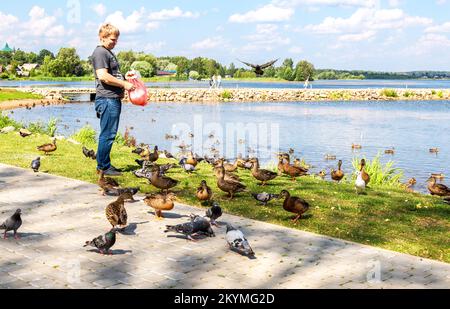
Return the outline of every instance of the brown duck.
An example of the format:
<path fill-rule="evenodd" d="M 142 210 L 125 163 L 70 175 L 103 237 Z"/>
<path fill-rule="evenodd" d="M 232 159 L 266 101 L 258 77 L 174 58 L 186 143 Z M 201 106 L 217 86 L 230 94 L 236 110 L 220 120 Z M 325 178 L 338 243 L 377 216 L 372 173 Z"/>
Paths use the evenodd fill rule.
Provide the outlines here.
<path fill-rule="evenodd" d="M 223 169 L 225 174 L 224 177 L 225 180 L 228 181 L 240 182 L 242 180 L 236 174 L 229 172 L 225 171 L 225 170 L 223 166 L 223 160 L 219 159 L 220 160 L 217 160 L 215 167 L 214 166 L 213 170 L 216 177 L 217 178 L 221 177 L 220 176 L 220 170 Z"/>
<path fill-rule="evenodd" d="M 127 224 L 127 213 L 125 207 L 125 200 L 134 198 L 130 192 L 126 192 L 118 197 L 116 201 L 111 203 L 106 207 L 105 211 L 108 222 L 109 221 L 113 228 L 117 227 L 124 228 Z"/>
<path fill-rule="evenodd" d="M 198 163 L 198 161 L 194 156 L 192 152 L 193 151 L 190 151 L 187 158 L 186 163 L 194 166 L 195 168 Z"/>
<path fill-rule="evenodd" d="M 212 191 L 210 187 L 207 184 L 205 180 L 202 180 L 200 185 L 197 189 L 196 193 L 196 197 L 202 202 L 206 201 L 210 201 L 210 200 L 212 196 Z"/>
<path fill-rule="evenodd" d="M 151 184 L 155 186 L 157 188 L 162 190 L 160 191 L 166 190 L 166 194 L 170 188 L 174 187 L 178 184 L 178 180 L 173 179 L 169 177 L 162 175 L 158 168 L 157 167 L 153 167 L 151 171 L 152 171 L 150 180 Z"/>
<path fill-rule="evenodd" d="M 155 145 L 153 153 L 149 153 L 148 157 L 144 159 L 148 159 L 145 161 L 155 162 L 157 161 L 159 157 L 158 147 L 159 146 Z"/>
<path fill-rule="evenodd" d="M 280 159 L 281 161 L 283 166 L 282 169 L 284 174 L 286 174 L 292 177 L 292 181 L 295 181 L 295 178 L 301 176 L 303 176 L 307 174 L 307 170 L 303 168 L 290 165 L 288 160 L 281 158 Z"/>
<path fill-rule="evenodd" d="M 105 191 L 106 191 L 109 189 L 115 189 L 119 188 L 119 183 L 115 180 L 109 177 L 105 177 L 104 174 L 104 172 L 100 170 L 99 173 L 99 177 L 98 182 L 97 182 L 99 186 L 103 191 L 103 195 L 105 195 Z"/>
<path fill-rule="evenodd" d="M 245 185 L 239 182 L 233 181 L 231 181 L 224 179 L 225 175 L 225 171 L 223 167 L 219 167 L 221 168 L 218 168 L 218 172 L 217 185 L 219 189 L 229 194 L 230 200 L 233 199 L 233 196 L 235 193 L 244 191 L 247 187 Z"/>
<path fill-rule="evenodd" d="M 233 164 L 232 164 L 224 162 L 223 165 L 226 172 L 235 172 L 237 170 L 238 166 L 238 160 L 237 158 Z"/>
<path fill-rule="evenodd" d="M 155 214 L 158 219 L 163 218 L 162 210 L 163 211 L 168 211 L 173 209 L 174 207 L 174 202 L 175 196 L 173 193 L 165 194 L 158 193 L 154 193 L 149 195 L 148 195 L 144 198 L 144 202 L 149 206 L 155 209 Z"/>
<path fill-rule="evenodd" d="M 286 190 L 282 190 L 280 194 L 280 197 L 284 197 L 285 199 L 283 203 L 283 209 L 289 212 L 297 214 L 298 215 L 291 220 L 295 223 L 296 223 L 306 211 L 308 211 L 309 207 L 310 207 L 309 203 L 304 200 L 304 199 L 297 197 L 292 197 L 288 191 Z"/>
<path fill-rule="evenodd" d="M 37 147 L 37 150 L 42 151 L 47 155 L 48 153 L 53 152 L 57 150 L 56 139 L 57 138 L 54 138 L 52 143 L 45 144 Z"/>
<path fill-rule="evenodd" d="M 450 196 L 450 188 L 443 184 L 437 184 L 436 182 L 436 178 L 434 177 L 430 177 L 428 180 L 428 190 L 430 191 L 431 195 L 444 196 Z"/>
<path fill-rule="evenodd" d="M 277 177 L 278 175 L 277 173 L 264 169 L 260 169 L 259 166 L 259 161 L 257 158 L 253 158 L 249 161 L 252 163 L 252 174 L 254 178 L 262 182 L 261 185 L 263 186 L 265 185 L 267 181 L 271 180 Z"/>
<path fill-rule="evenodd" d="M 338 181 L 338 182 L 343 179 L 344 175 L 344 173 L 341 169 L 342 164 L 342 160 L 339 160 L 338 163 L 338 170 L 332 170 L 331 172 L 331 176 L 332 180 Z"/>
<path fill-rule="evenodd" d="M 361 176 L 365 183 L 366 183 L 366 187 L 369 182 L 370 182 L 370 178 L 369 174 L 365 171 L 365 167 L 366 163 L 365 159 L 361 159 L 360 168 Z"/>

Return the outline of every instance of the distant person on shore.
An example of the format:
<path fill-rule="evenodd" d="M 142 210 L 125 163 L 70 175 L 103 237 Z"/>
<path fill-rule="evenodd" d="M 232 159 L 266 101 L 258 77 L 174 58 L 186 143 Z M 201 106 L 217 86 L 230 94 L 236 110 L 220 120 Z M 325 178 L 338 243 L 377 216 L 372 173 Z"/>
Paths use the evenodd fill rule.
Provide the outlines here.
<path fill-rule="evenodd" d="M 110 24 L 105 24 L 100 27 L 99 33 L 100 45 L 97 46 L 92 55 L 92 60 L 96 82 L 96 90 L 95 109 L 97 113 L 97 117 L 100 118 L 100 125 L 101 129 L 99 137 L 99 143 L 97 153 L 97 172 L 103 171 L 105 176 L 120 176 L 121 172 L 111 164 L 110 154 L 118 129 L 121 110 L 121 100 L 124 96 L 124 90 L 134 90 L 134 85 L 126 81 L 120 70 L 119 62 L 111 50 L 116 46 L 120 33 L 119 29 Z"/>
<path fill-rule="evenodd" d="M 220 74 L 217 76 L 217 88 L 220 88 L 221 86 L 221 84 L 222 78 Z"/>
<path fill-rule="evenodd" d="M 304 85 L 304 89 L 307 89 L 309 85 L 309 75 L 305 81 Z"/>

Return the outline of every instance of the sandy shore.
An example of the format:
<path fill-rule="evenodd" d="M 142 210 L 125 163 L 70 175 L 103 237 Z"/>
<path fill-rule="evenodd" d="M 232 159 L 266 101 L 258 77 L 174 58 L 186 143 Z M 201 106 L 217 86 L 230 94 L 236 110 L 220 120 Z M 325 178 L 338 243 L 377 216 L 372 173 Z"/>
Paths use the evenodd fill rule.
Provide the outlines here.
<path fill-rule="evenodd" d="M 20 100 L 16 100 L 4 101 L 0 102 L 0 110 L 8 110 L 20 108 L 31 108 L 37 106 L 45 106 L 61 104 L 73 103 L 70 101 L 66 101 L 51 99 L 24 99 Z"/>

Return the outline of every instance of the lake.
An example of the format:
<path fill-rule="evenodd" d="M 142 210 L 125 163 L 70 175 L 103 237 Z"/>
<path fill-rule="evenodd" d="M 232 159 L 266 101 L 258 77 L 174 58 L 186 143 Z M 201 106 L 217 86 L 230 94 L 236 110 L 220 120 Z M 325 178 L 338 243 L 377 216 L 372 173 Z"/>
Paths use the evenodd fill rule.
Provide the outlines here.
<path fill-rule="evenodd" d="M 320 80 L 309 83 L 313 89 L 333 89 L 346 88 L 350 89 L 373 88 L 416 88 L 439 89 L 450 88 L 450 80 Z M 91 88 L 95 87 L 94 82 L 71 82 L 49 81 L 10 81 L 0 80 L 0 87 L 52 87 Z M 228 81 L 222 81 L 222 88 L 303 88 L 304 82 L 284 82 Z M 193 81 L 179 82 L 175 81 L 173 82 L 150 82 L 146 83 L 147 87 L 154 88 L 209 88 L 209 81 Z"/>
<path fill-rule="evenodd" d="M 443 173 L 450 177 L 450 137 L 450 101 L 398 101 L 396 102 L 296 102 L 274 103 L 220 103 L 214 104 L 192 103 L 152 103 L 143 108 L 128 104 L 123 106 L 120 129 L 123 134 L 125 127 L 133 127 L 131 134 L 141 143 L 157 144 L 160 148 L 176 152 L 181 143 L 193 145 L 194 151 L 200 154 L 209 152 L 211 145 L 229 157 L 235 157 L 238 153 L 254 155 L 253 150 L 262 159 L 262 163 L 276 162 L 274 153 L 279 150 L 287 152 L 290 147 L 295 150 L 294 156 L 303 158 L 315 167 L 311 171 L 315 173 L 323 169 L 327 170 L 329 180 L 329 170 L 337 165 L 337 161 L 328 161 L 324 159 L 324 154 L 332 154 L 343 160 L 343 168 L 346 173 L 352 171 L 351 158 L 366 156 L 369 160 L 381 152 L 381 162 L 395 161 L 395 166 L 404 170 L 404 182 L 414 176 L 418 182 L 414 189 L 426 193 L 426 181 L 431 173 Z M 86 124 L 91 124 L 98 132 L 99 122 L 95 115 L 93 102 L 44 107 L 37 107 L 31 110 L 21 109 L 14 110 L 11 116 L 16 120 L 26 122 L 42 121 L 47 122 L 52 116 L 61 119 L 58 129 L 58 134 L 69 136 Z M 353 152 L 351 148 L 352 143 L 362 144 L 363 149 Z M 384 149 L 395 147 L 395 155 L 384 155 Z M 437 155 L 429 153 L 429 148 L 437 147 L 441 150 Z M 180 136 L 177 140 L 164 138 L 166 133 Z M 193 138 L 187 134 L 193 133 Z"/>

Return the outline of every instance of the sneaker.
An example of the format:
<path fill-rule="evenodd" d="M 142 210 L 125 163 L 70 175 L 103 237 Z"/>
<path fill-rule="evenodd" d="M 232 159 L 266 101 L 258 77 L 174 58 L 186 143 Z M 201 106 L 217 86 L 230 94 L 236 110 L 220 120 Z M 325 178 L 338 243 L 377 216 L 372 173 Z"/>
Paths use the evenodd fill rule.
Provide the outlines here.
<path fill-rule="evenodd" d="M 110 168 L 104 171 L 104 176 L 122 176 L 122 173 L 121 172 L 117 170 L 112 167 L 110 167 Z"/>

